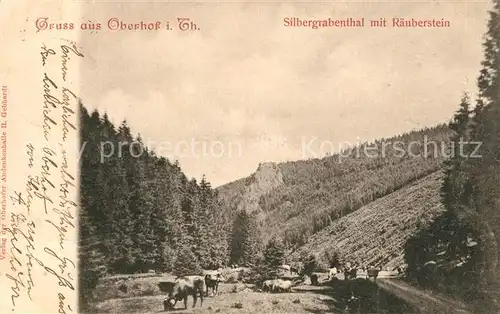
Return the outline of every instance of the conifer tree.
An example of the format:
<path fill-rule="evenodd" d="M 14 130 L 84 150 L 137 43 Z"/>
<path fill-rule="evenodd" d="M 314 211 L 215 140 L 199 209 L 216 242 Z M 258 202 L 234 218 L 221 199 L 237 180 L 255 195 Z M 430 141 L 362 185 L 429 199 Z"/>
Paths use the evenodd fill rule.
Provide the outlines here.
<path fill-rule="evenodd" d="M 263 260 L 266 271 L 268 277 L 275 278 L 278 276 L 279 266 L 283 264 L 284 260 L 285 248 L 281 239 L 277 237 L 273 237 L 267 244 L 264 253 L 264 260 Z"/>
<path fill-rule="evenodd" d="M 196 229 L 195 240 L 197 247 L 196 254 L 201 266 L 205 269 L 209 269 L 213 268 L 211 256 L 213 237 L 213 231 L 210 227 L 214 222 L 214 218 L 213 216 L 215 209 L 213 205 L 210 185 L 206 180 L 204 174 L 199 184 L 198 203 L 197 210 L 195 213 Z"/>
<path fill-rule="evenodd" d="M 129 272 L 133 262 L 132 252 L 131 254 L 133 227 L 133 221 L 129 209 L 129 189 L 125 174 L 125 169 L 122 158 L 115 153 L 113 151 L 103 163 L 104 170 L 101 184 L 106 187 L 106 193 L 101 196 L 106 199 L 107 206 L 103 208 L 107 222 L 108 244 L 108 250 L 110 254 L 110 268 L 116 271 L 125 273 Z M 115 131 L 113 126 L 109 121 L 106 114 L 104 115 L 100 134 L 102 143 L 111 143 L 114 150 L 117 146 L 117 140 Z"/>
<path fill-rule="evenodd" d="M 106 272 L 106 262 L 105 257 L 102 253 L 101 242 L 93 227 L 87 214 L 81 212 L 79 222 L 79 255 L 78 262 L 79 274 L 78 278 L 79 304 L 79 312 L 87 311 L 93 302 L 95 297 L 93 292 L 97 285 L 100 278 L 104 276 Z"/>
<path fill-rule="evenodd" d="M 466 227 L 467 223 L 466 219 L 470 213 L 465 206 L 464 202 L 467 198 L 467 186 L 469 178 L 466 169 L 466 163 L 467 159 L 470 154 L 470 148 L 467 144 L 469 140 L 470 104 L 468 95 L 464 93 L 459 108 L 449 125 L 450 129 L 454 131 L 450 141 L 450 150 L 448 158 L 444 162 L 444 168 L 445 174 L 441 189 L 442 202 L 446 209 L 449 213 L 443 216 L 444 220 L 437 227 L 448 230 L 452 233 L 446 236 L 451 256 L 455 257 L 461 249 L 459 247 L 465 240 L 466 236 L 462 229 Z M 462 217 L 461 221 L 458 217 Z M 458 230 L 454 230 L 453 226 Z"/>
<path fill-rule="evenodd" d="M 173 194 L 175 193 L 172 181 L 172 177 L 169 171 L 168 159 L 163 158 L 159 158 L 152 168 L 152 170 L 157 176 L 154 181 L 153 197 L 155 200 L 155 205 L 151 216 L 150 225 L 151 230 L 156 231 L 152 234 L 153 244 L 154 268 L 164 271 L 172 267 L 176 256 L 172 255 L 174 248 L 174 243 L 181 237 L 179 225 L 182 225 L 182 221 L 179 208 L 174 202 Z"/>
<path fill-rule="evenodd" d="M 86 311 L 90 307 L 94 297 L 93 291 L 97 285 L 99 280 L 106 272 L 106 262 L 105 257 L 102 253 L 102 244 L 93 223 L 90 211 L 93 205 L 93 196 L 90 186 L 93 171 L 90 160 L 91 150 L 86 150 L 90 140 L 89 136 L 90 117 L 87 111 L 80 102 L 80 143 L 84 150 L 82 155 L 79 160 L 81 169 L 82 179 L 79 198 L 79 224 L 78 228 L 79 238 L 78 242 L 79 252 L 78 266 L 80 274 L 78 277 L 79 305 L 79 311 Z"/>
<path fill-rule="evenodd" d="M 256 265 L 260 259 L 261 249 L 262 251 L 259 227 L 255 218 L 243 210 L 239 212 L 234 224 L 231 256 L 231 260 L 233 264 L 243 265 L 248 267 L 252 267 Z"/>
<path fill-rule="evenodd" d="M 177 277 L 192 275 L 202 275 L 202 270 L 195 255 L 189 248 L 185 247 L 180 250 L 177 255 L 177 258 L 174 265 L 174 275 L 179 276 Z"/>
<path fill-rule="evenodd" d="M 224 206 L 216 191 L 213 190 L 213 205 L 216 209 L 214 213 L 214 217 L 213 226 L 209 229 L 212 231 L 211 252 L 212 260 L 214 264 L 213 267 L 214 269 L 228 265 L 229 261 L 229 244 L 228 240 L 230 237 L 230 230 L 229 217 L 224 210 Z"/>

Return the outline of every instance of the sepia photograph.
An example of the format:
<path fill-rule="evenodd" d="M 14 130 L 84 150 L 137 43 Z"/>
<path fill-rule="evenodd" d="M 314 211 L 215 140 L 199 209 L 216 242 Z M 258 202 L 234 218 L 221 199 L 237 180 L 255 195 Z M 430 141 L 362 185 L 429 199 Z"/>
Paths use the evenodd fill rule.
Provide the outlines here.
<path fill-rule="evenodd" d="M 81 313 L 154 313 L 174 311 L 178 313 L 497 313 L 500 227 L 499 85 L 500 4 L 483 2 L 381 3 L 200 3 L 196 4 L 146 3 L 99 4 L 80 40 L 86 55 L 81 62 L 80 142 L 79 275 Z"/>
<path fill-rule="evenodd" d="M 2 102 L 0 110 L 2 209 L 1 213 L 0 312 L 23 313 L 227 313 L 232 314 L 387 313 L 500 313 L 500 1 L 191 1 L 94 1 L 47 1 L 30 9 L 25 0 L 8 7 L 13 16 L 2 15 L 2 41 L 14 43 L 10 52 L 0 51 Z"/>

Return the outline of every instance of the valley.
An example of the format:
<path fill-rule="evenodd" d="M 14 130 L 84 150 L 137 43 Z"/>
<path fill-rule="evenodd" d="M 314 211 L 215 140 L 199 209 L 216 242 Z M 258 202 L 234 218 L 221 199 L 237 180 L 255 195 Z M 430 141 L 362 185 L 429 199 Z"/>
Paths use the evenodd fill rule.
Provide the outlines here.
<path fill-rule="evenodd" d="M 440 203 L 440 189 L 443 176 L 441 165 L 450 133 L 448 127 L 440 126 L 411 132 L 388 139 L 382 139 L 341 152 L 342 156 L 350 155 L 349 159 L 336 155 L 323 158 L 280 163 L 262 163 L 251 176 L 220 186 L 217 190 L 228 211 L 228 216 L 234 216 L 236 212 L 244 210 L 255 216 L 259 221 L 264 242 L 278 235 L 290 250 L 288 260 L 297 261 L 305 254 L 317 254 L 321 259 L 327 251 L 340 253 L 341 258 L 365 265 L 369 264 L 379 267 L 397 267 L 403 263 L 403 245 L 411 234 L 434 219 L 443 209 Z M 375 147 L 383 158 L 374 158 L 366 153 L 368 147 Z M 435 143 L 433 152 L 423 145 L 425 141 Z M 396 144 L 409 150 L 402 154 L 394 148 Z"/>

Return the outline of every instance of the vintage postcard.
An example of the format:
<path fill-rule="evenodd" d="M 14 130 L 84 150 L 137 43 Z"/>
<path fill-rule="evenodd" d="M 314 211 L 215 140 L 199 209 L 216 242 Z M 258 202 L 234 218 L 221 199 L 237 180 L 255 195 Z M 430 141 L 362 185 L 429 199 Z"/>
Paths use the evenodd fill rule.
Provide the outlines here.
<path fill-rule="evenodd" d="M 500 303 L 500 1 L 188 1 L 70 1 L 0 0 L 0 182 L 1 186 L 0 281 L 0 313 L 388 313 L 499 313 Z"/>

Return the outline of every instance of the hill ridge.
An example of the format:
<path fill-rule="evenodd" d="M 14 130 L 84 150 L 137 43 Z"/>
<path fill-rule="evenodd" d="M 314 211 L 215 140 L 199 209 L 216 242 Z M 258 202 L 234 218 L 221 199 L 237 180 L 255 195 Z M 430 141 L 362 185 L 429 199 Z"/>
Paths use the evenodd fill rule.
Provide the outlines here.
<path fill-rule="evenodd" d="M 381 198 L 385 197 L 411 186 L 423 178 L 433 175 L 441 169 L 443 156 L 440 152 L 445 152 L 452 132 L 447 125 L 442 124 L 431 128 L 426 128 L 385 139 L 381 139 L 346 149 L 338 154 L 322 158 L 274 163 L 260 163 L 256 172 L 249 176 L 218 187 L 217 190 L 229 211 L 228 216 L 234 215 L 239 209 L 256 213 L 260 223 L 264 242 L 275 236 L 280 236 L 287 247 L 295 250 L 307 244 L 313 236 L 342 218 Z M 432 185 L 438 195 L 439 187 L 438 180 Z M 425 204 L 425 200 L 418 199 L 414 202 Z M 434 155 L 429 149 L 429 147 L 435 148 Z M 405 197 L 412 197 L 400 192 Z M 431 214 L 428 219 L 434 218 Z"/>

